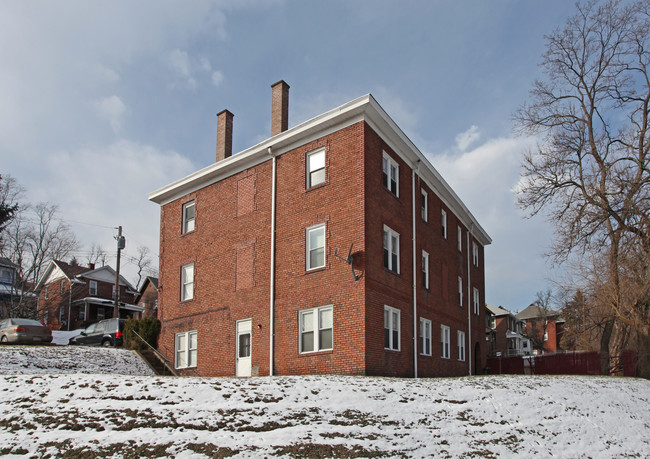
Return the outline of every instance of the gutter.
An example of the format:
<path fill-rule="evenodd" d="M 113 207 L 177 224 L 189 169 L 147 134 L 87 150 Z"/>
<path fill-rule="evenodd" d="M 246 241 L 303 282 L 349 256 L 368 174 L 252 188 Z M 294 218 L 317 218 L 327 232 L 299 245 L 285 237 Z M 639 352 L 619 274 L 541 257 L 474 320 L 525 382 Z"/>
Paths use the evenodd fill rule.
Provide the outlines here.
<path fill-rule="evenodd" d="M 277 177 L 276 164 L 277 159 L 270 145 L 267 150 L 268 154 L 272 157 L 272 182 L 271 217 L 271 245 L 270 276 L 269 309 L 269 376 L 274 376 L 274 311 L 275 289 L 275 251 L 276 215 L 276 179 Z"/>
<path fill-rule="evenodd" d="M 418 345 L 417 310 L 417 260 L 416 229 L 415 181 L 416 173 L 415 173 L 419 163 L 419 159 L 412 169 L 412 230 L 413 258 L 412 262 L 413 266 L 412 282 L 413 294 L 413 356 L 414 378 L 418 378 Z"/>

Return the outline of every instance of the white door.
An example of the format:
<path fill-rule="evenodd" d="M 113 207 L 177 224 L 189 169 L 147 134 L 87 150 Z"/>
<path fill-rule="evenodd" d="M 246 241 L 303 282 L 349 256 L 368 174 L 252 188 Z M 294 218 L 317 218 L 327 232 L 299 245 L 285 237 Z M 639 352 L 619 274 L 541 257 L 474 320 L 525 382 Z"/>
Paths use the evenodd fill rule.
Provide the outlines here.
<path fill-rule="evenodd" d="M 252 322 L 250 318 L 246 320 L 237 321 L 236 326 L 237 333 L 236 346 L 236 377 L 247 377 L 251 376 L 251 338 Z"/>

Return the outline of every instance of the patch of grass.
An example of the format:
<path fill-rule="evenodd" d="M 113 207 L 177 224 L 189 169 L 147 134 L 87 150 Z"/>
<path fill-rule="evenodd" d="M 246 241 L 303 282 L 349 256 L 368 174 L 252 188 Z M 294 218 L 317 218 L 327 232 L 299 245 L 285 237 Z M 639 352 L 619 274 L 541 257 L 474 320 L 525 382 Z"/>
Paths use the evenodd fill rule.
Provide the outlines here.
<path fill-rule="evenodd" d="M 214 459 L 218 459 L 230 457 L 241 452 L 238 450 L 234 450 L 230 448 L 224 447 L 219 447 L 212 444 L 207 444 L 192 443 L 185 445 L 185 449 L 186 448 L 196 453 L 203 454 Z"/>
<path fill-rule="evenodd" d="M 281 456 L 289 456 L 295 458 L 352 458 L 363 457 L 370 458 L 393 457 L 408 457 L 407 455 L 394 452 L 385 452 L 365 449 L 359 446 L 355 446 L 351 448 L 344 445 L 335 445 L 308 443 L 302 443 L 300 444 L 274 447 L 274 454 Z"/>

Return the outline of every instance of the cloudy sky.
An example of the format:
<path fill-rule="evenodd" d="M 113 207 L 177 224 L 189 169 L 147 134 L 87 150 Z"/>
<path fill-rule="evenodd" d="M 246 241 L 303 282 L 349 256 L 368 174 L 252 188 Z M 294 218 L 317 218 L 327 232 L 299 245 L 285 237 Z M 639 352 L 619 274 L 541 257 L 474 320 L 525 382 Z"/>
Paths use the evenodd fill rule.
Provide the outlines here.
<path fill-rule="evenodd" d="M 565 0 L 527 1 L 523 0 L 409 1 L 358 0 L 354 1 L 243 0 L 237 1 L 111 1 L 0 2 L 0 174 L 13 176 L 28 192 L 29 202 L 52 201 L 84 245 L 77 256 L 81 260 L 92 242 L 114 251 L 114 227 L 122 224 L 127 240 L 126 257 L 135 255 L 138 246 L 147 246 L 158 256 L 159 207 L 146 199 L 148 193 L 215 161 L 216 113 L 226 108 L 235 114 L 233 149 L 238 152 L 270 136 L 270 85 L 282 78 L 290 84 L 290 127 L 364 94 L 370 92 L 447 180 L 494 240 L 486 250 L 486 301 L 519 311 L 534 300 L 535 292 L 547 287 L 553 271 L 543 257 L 553 233 L 543 218 L 523 219 L 511 191 L 518 181 L 521 156 L 536 140 L 516 136 L 512 130 L 512 114 L 526 99 L 533 80 L 540 75 L 538 65 L 544 46 L 544 35 L 561 25 L 575 7 Z"/>

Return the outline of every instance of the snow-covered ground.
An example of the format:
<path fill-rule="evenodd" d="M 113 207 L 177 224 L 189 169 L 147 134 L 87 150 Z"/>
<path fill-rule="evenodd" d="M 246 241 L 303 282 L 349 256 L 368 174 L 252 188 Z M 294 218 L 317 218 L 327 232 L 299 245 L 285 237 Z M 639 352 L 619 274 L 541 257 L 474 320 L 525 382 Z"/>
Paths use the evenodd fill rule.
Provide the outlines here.
<path fill-rule="evenodd" d="M 32 349 L 68 351 L 67 358 L 78 351 L 78 374 L 41 373 L 46 361 L 39 363 L 37 353 L 18 353 L 9 347 L 0 347 L 0 454 L 37 456 L 188 457 L 253 457 L 276 456 L 301 457 L 586 457 L 648 457 L 650 453 L 650 381 L 631 378 L 496 376 L 437 379 L 408 379 L 324 376 L 236 378 L 180 378 L 125 375 L 130 370 L 109 355 L 123 350 L 51 346 Z M 33 361 L 18 375 L 16 365 L 6 362 L 22 357 Z M 113 374 L 86 374 L 95 371 L 94 361 Z"/>

